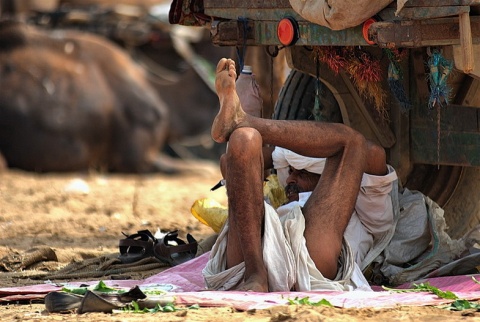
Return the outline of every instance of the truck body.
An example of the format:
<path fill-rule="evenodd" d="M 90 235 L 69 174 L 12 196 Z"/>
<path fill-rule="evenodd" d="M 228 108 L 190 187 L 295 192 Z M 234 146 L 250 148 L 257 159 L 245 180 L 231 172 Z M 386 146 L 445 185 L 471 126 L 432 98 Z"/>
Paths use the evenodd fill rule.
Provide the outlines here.
<path fill-rule="evenodd" d="M 202 25 L 210 29 L 213 44 L 241 49 L 260 46 L 273 56 L 283 50 L 291 72 L 278 96 L 273 117 L 281 119 L 313 119 L 331 121 L 331 115 L 339 114 L 342 122 L 360 131 L 369 139 L 377 142 L 386 149 L 389 161 L 397 170 L 402 184 L 408 188 L 422 191 L 444 208 L 451 235 L 459 237 L 478 224 L 480 216 L 480 113 L 480 0 L 450 0 L 440 1 L 412 0 L 402 3 L 392 2 L 372 17 L 359 25 L 340 30 L 333 30 L 302 18 L 292 7 L 289 0 L 256 1 L 252 0 L 173 1 L 170 12 L 171 22 L 186 25 Z M 344 61 L 349 53 L 359 51 L 365 53 L 380 65 L 382 78 L 378 82 L 378 90 L 386 93 L 383 109 L 379 109 L 374 97 L 363 94 L 355 77 L 341 66 L 336 70 L 318 55 L 332 54 L 347 55 L 338 59 Z M 401 52 L 403 58 L 396 60 L 397 74 L 392 75 L 392 61 L 387 55 Z M 318 99 L 318 80 L 321 85 L 320 90 L 327 93 Z M 256 73 L 270 72 L 257 67 Z M 304 116 L 299 111 L 303 109 L 310 109 Z M 434 58 L 441 58 L 440 64 L 433 62 Z M 439 87 L 445 92 L 436 96 Z M 312 110 L 320 105 L 320 113 Z M 392 82 L 397 85 L 396 90 L 391 87 Z M 403 101 L 399 98 L 402 90 Z"/>

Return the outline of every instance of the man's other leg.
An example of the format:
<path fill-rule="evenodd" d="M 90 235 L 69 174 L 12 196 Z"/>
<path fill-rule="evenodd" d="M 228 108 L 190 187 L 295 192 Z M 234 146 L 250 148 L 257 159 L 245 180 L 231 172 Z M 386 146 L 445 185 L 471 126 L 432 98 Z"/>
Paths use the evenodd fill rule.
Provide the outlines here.
<path fill-rule="evenodd" d="M 324 276 L 330 279 L 334 279 L 338 269 L 338 261 L 342 247 L 344 233 L 353 212 L 358 194 L 363 173 L 365 168 L 367 153 L 367 143 L 361 134 L 352 132 L 351 138 L 341 151 L 327 159 L 325 168 L 317 185 L 309 199 L 303 207 L 303 212 L 305 219 L 305 228 L 304 235 L 309 253 L 316 266 Z"/>
<path fill-rule="evenodd" d="M 229 227 L 227 245 L 227 269 L 245 261 L 245 290 L 264 292 L 268 291 L 267 273 L 263 261 L 261 242 L 264 217 L 262 140 L 258 131 L 250 128 L 243 128 L 234 131 L 230 136 L 226 156 L 226 167 L 225 174 L 229 213 Z"/>

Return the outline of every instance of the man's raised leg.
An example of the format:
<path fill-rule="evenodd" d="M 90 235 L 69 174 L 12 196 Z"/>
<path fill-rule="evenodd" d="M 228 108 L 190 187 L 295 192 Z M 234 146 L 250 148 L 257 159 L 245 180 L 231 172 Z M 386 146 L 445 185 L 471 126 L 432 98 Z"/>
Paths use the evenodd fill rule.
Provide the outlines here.
<path fill-rule="evenodd" d="M 245 272 L 243 290 L 262 292 L 268 292 L 268 279 L 266 269 L 264 265 L 261 243 L 264 216 L 262 139 L 257 131 L 251 128 L 243 128 L 234 131 L 230 136 L 226 157 L 226 171 L 225 175 L 228 201 L 229 219 L 229 228 L 227 238 L 227 269 L 245 261 Z"/>

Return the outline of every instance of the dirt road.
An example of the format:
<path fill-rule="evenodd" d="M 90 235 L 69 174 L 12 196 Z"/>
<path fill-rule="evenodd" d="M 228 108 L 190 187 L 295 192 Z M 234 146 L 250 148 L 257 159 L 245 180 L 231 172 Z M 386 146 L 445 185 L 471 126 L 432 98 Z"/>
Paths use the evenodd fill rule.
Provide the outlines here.
<path fill-rule="evenodd" d="M 216 164 L 195 162 L 188 173 L 174 176 L 168 176 L 157 174 L 141 176 L 92 173 L 76 174 L 53 174 L 41 175 L 12 170 L 0 172 L 0 258 L 17 253 L 21 253 L 37 246 L 48 246 L 55 250 L 59 261 L 38 267 L 37 269 L 57 269 L 74 260 L 80 260 L 118 252 L 118 240 L 123 237 L 122 232 L 131 233 L 144 229 L 165 231 L 179 229 L 182 238 L 188 232 L 199 240 L 214 233 L 211 229 L 197 221 L 190 213 L 190 207 L 196 199 L 211 197 L 226 205 L 225 189 L 220 189 L 211 193 L 210 188 L 221 178 Z M 454 312 L 432 307 L 400 307 L 392 309 L 349 309 L 303 306 L 284 306 L 271 309 L 248 312 L 237 312 L 230 308 L 203 308 L 199 310 L 186 310 L 150 317 L 164 321 L 279 321 L 432 321 L 457 319 L 480 320 L 480 314 L 473 312 Z M 79 316 L 75 314 L 47 314 L 43 303 L 20 304 L 11 303 L 0 305 L 0 321 L 79 321 L 143 321 L 148 317 L 140 314 L 106 314 L 90 313 Z M 17 279 L 5 278 L 5 273 L 0 272 L 0 286 L 16 286 L 40 283 L 27 279 Z M 148 277 L 147 273 L 138 277 Z"/>

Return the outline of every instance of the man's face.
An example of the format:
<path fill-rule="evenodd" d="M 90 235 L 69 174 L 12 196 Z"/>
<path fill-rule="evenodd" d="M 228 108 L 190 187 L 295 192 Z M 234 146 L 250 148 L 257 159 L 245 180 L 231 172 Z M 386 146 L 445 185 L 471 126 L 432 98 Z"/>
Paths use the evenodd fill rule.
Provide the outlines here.
<path fill-rule="evenodd" d="M 287 186 L 286 184 L 285 190 L 288 202 L 297 201 L 299 200 L 299 193 L 313 191 L 318 183 L 320 176 L 319 174 L 312 173 L 305 170 L 298 170 L 290 166 L 289 169 L 289 175 L 286 180 Z"/>

